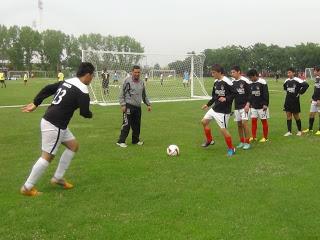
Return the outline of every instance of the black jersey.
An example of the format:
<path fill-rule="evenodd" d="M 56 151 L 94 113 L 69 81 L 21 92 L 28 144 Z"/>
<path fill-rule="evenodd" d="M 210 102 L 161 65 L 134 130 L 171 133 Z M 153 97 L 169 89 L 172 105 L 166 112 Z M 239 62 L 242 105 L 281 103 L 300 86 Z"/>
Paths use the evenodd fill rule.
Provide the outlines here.
<path fill-rule="evenodd" d="M 238 80 L 234 79 L 233 82 L 234 87 L 237 91 L 238 94 L 235 97 L 235 108 L 236 110 L 243 109 L 247 103 L 248 101 L 250 90 L 250 85 L 251 81 L 244 77 L 242 77 Z"/>
<path fill-rule="evenodd" d="M 92 114 L 89 108 L 90 100 L 87 85 L 83 84 L 78 78 L 74 78 L 64 81 L 58 82 L 54 84 L 48 85 L 40 91 L 34 100 L 34 104 L 37 106 L 41 104 L 44 99 L 52 95 L 55 95 L 51 104 L 48 108 L 43 118 L 45 119 L 57 127 L 61 129 L 66 129 L 73 115 L 74 111 L 78 108 L 80 108 L 80 115 L 86 118 L 91 118 Z"/>
<path fill-rule="evenodd" d="M 258 109 L 262 109 L 264 104 L 265 105 L 268 106 L 269 104 L 269 93 L 267 83 L 264 79 L 259 78 L 258 80 L 254 82 L 253 80 L 251 84 L 250 85 L 250 90 L 249 101 L 252 108 Z"/>
<path fill-rule="evenodd" d="M 307 82 L 302 80 L 302 79 L 295 77 L 294 78 L 286 80 L 283 85 L 284 89 L 286 92 L 286 102 L 295 101 L 299 99 L 299 96 L 306 92 L 309 86 Z"/>
<path fill-rule="evenodd" d="M 312 96 L 312 100 L 316 101 L 319 100 L 320 100 L 320 78 L 318 75 L 315 80 L 314 91 L 313 95 Z"/>
<path fill-rule="evenodd" d="M 237 93 L 236 89 L 234 87 L 232 82 L 226 77 L 222 77 L 224 78 L 220 80 L 216 79 L 213 86 L 212 95 L 212 99 L 207 103 L 207 107 L 213 105 L 212 108 L 215 112 L 227 114 L 231 113 L 231 109 L 233 100 Z M 225 97 L 226 101 L 221 103 L 218 99 L 221 97 Z"/>

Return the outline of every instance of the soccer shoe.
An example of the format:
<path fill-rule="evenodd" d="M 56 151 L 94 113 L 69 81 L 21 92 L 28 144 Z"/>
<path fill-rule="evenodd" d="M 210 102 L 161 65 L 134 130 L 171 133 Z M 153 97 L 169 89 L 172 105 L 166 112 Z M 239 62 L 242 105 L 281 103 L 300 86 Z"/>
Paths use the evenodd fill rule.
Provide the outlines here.
<path fill-rule="evenodd" d="M 251 148 L 251 145 L 248 143 L 244 143 L 243 148 L 241 149 L 246 150 L 247 150 Z"/>
<path fill-rule="evenodd" d="M 296 135 L 297 136 L 302 136 L 302 132 L 300 131 L 298 131 Z"/>
<path fill-rule="evenodd" d="M 134 144 L 141 146 L 144 145 L 144 142 L 142 141 L 140 141 Z"/>
<path fill-rule="evenodd" d="M 305 133 L 313 132 L 313 130 L 306 129 L 301 132 Z"/>
<path fill-rule="evenodd" d="M 42 192 L 39 192 L 36 188 L 32 187 L 29 191 L 25 186 L 22 186 L 20 190 L 20 192 L 22 195 L 29 196 L 38 196 L 42 194 Z"/>
<path fill-rule="evenodd" d="M 257 138 L 250 137 L 249 140 L 250 141 L 248 142 L 257 141 Z"/>
<path fill-rule="evenodd" d="M 51 184 L 53 185 L 57 185 L 61 186 L 65 189 L 72 189 L 74 187 L 73 184 L 72 184 L 68 182 L 63 179 L 59 179 L 59 180 L 53 177 L 50 181 Z"/>
<path fill-rule="evenodd" d="M 293 134 L 290 132 L 285 133 L 283 136 L 286 137 L 291 136 Z"/>
<path fill-rule="evenodd" d="M 119 142 L 115 143 L 120 147 L 125 148 L 128 146 L 126 143 L 117 143 Z"/>
<path fill-rule="evenodd" d="M 244 143 L 240 142 L 236 147 L 237 148 L 243 148 L 244 147 Z"/>
<path fill-rule="evenodd" d="M 213 145 L 216 143 L 212 140 L 211 142 L 205 142 L 200 146 L 205 147 L 209 147 L 207 146 Z"/>
<path fill-rule="evenodd" d="M 235 148 L 231 148 L 227 150 L 227 156 L 231 157 L 231 156 L 235 154 Z"/>
<path fill-rule="evenodd" d="M 264 143 L 268 141 L 268 139 L 267 139 L 263 137 L 263 138 L 259 140 L 260 143 Z"/>
<path fill-rule="evenodd" d="M 317 135 L 319 136 L 320 134 L 320 130 L 319 130 L 314 134 Z"/>

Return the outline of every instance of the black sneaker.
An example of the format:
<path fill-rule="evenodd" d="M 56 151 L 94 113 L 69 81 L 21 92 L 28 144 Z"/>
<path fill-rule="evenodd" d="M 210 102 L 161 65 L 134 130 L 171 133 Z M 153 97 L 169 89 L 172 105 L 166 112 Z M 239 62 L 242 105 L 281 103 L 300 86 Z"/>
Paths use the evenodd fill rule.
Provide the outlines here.
<path fill-rule="evenodd" d="M 205 142 L 200 146 L 205 147 L 209 147 L 207 146 L 213 145 L 216 143 L 212 140 L 211 142 Z"/>

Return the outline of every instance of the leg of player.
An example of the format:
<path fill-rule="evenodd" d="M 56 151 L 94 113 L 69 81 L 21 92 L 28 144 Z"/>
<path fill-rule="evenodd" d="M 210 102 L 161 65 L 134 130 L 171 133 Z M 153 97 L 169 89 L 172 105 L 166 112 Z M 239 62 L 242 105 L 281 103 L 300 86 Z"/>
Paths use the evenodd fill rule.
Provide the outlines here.
<path fill-rule="evenodd" d="M 51 180 L 51 184 L 55 185 L 59 185 L 63 187 L 65 189 L 69 189 L 73 188 L 73 185 L 64 180 L 64 175 L 70 164 L 75 154 L 78 150 L 79 149 L 79 145 L 75 138 L 71 140 L 62 143 L 66 148 L 62 155 L 61 155 L 59 163 L 54 175 L 52 179 Z"/>
<path fill-rule="evenodd" d="M 242 124 L 244 132 L 244 144 L 243 149 L 246 150 L 250 149 L 251 145 L 250 147 L 250 135 L 249 131 L 248 120 L 242 120 Z"/>
<path fill-rule="evenodd" d="M 130 114 L 132 114 L 130 124 L 131 122 L 132 134 L 132 144 L 142 145 L 145 143 L 142 141 L 140 141 L 140 137 L 141 119 L 141 108 L 137 108 Z"/>
<path fill-rule="evenodd" d="M 118 140 L 116 144 L 119 146 L 124 148 L 128 146 L 127 145 L 125 142 L 130 130 L 130 127 L 131 115 L 124 112 L 123 115 L 123 123 L 121 128 L 121 132 Z"/>
<path fill-rule="evenodd" d="M 250 141 L 256 141 L 257 139 L 256 135 L 257 129 L 257 119 L 256 117 L 252 117 L 251 122 L 251 126 L 252 138 L 251 136 Z"/>
<path fill-rule="evenodd" d="M 290 112 L 286 112 L 287 124 L 287 126 L 288 132 L 283 135 L 286 137 L 291 136 L 292 134 L 292 113 Z"/>
<path fill-rule="evenodd" d="M 301 132 L 302 129 L 301 124 L 300 114 L 298 113 L 293 113 L 293 115 L 295 119 L 298 131 L 296 135 L 299 136 L 303 135 L 302 134 L 302 130 Z"/>
<path fill-rule="evenodd" d="M 209 124 L 211 120 L 209 119 L 205 119 L 204 117 L 201 121 L 202 125 L 203 125 L 204 131 L 206 138 L 206 142 L 205 142 L 200 146 L 205 147 L 207 147 L 214 144 L 215 143 L 212 136 L 210 126 L 209 128 Z"/>
<path fill-rule="evenodd" d="M 44 151 L 42 151 L 42 155 L 41 156 L 33 166 L 33 167 L 29 176 L 24 184 L 20 190 L 23 195 L 30 196 L 37 196 L 41 194 L 43 194 L 33 187 L 34 186 L 45 171 L 54 157 L 55 156 Z"/>
<path fill-rule="evenodd" d="M 258 142 L 267 142 L 268 140 L 268 123 L 267 119 L 261 119 L 261 121 L 263 128 L 263 138 Z"/>
<path fill-rule="evenodd" d="M 240 142 L 237 146 L 237 148 L 243 148 L 245 142 L 244 135 L 244 130 L 243 126 L 242 121 L 237 121 L 238 131 L 239 136 L 240 140 Z"/>
<path fill-rule="evenodd" d="M 225 139 L 225 141 L 228 147 L 227 155 L 230 156 L 234 155 L 235 153 L 235 149 L 232 143 L 232 138 L 230 134 L 226 128 L 221 128 L 220 130 L 223 135 Z"/>
<path fill-rule="evenodd" d="M 313 132 L 313 127 L 315 116 L 316 113 L 314 112 L 310 112 L 309 115 L 309 128 L 305 130 L 303 130 L 303 133 L 306 133 Z"/>

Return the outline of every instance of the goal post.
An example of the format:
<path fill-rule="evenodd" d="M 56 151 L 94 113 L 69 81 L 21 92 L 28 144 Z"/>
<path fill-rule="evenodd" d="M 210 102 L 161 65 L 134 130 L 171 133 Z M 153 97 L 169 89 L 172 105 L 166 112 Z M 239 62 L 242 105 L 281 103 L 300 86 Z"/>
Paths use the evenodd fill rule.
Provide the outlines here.
<path fill-rule="evenodd" d="M 307 80 L 311 80 L 315 79 L 314 72 L 314 68 L 305 68 L 305 74 L 304 72 L 305 76 L 306 81 Z"/>
<path fill-rule="evenodd" d="M 209 96 L 204 86 L 203 77 L 203 67 L 205 58 L 204 54 L 190 54 L 180 55 L 164 54 L 144 53 L 122 52 L 104 51 L 86 50 L 82 50 L 82 62 L 90 62 L 96 67 L 96 73 L 94 78 L 90 85 L 90 97 L 92 102 L 104 105 L 109 104 L 118 104 L 119 94 L 124 80 L 131 75 L 131 70 L 134 65 L 139 65 L 141 69 L 141 73 L 140 80 L 145 82 L 146 89 L 149 99 L 153 102 L 175 101 L 200 98 L 208 98 Z M 189 76 L 187 85 L 184 80 L 185 75 Z M 106 75 L 102 76 L 101 72 L 104 71 Z"/>

